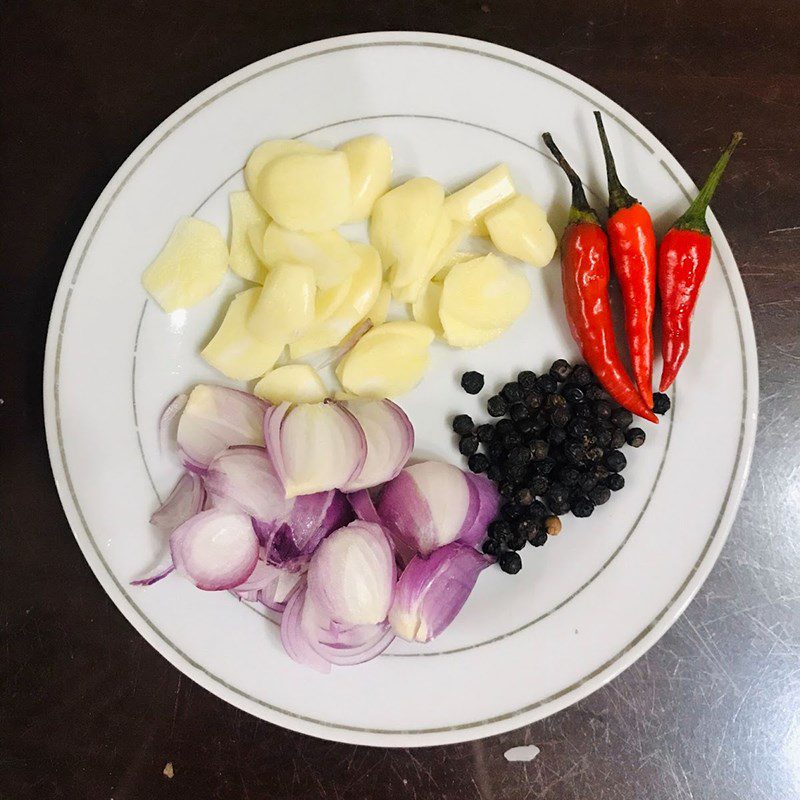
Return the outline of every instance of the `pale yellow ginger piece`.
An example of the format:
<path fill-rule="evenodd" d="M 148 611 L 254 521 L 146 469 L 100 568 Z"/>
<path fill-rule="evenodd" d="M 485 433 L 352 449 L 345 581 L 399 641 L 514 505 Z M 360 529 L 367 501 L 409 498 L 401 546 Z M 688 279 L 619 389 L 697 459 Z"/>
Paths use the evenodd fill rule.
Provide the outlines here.
<path fill-rule="evenodd" d="M 412 179 L 386 193 L 375 202 L 370 221 L 369 233 L 371 242 L 379 251 L 384 268 L 390 271 L 390 284 L 394 293 L 396 287 L 406 286 L 424 271 L 432 237 L 440 221 L 444 192 L 442 186 L 430 178 L 421 177 Z"/>
<path fill-rule="evenodd" d="M 285 228 L 296 231 L 317 232 L 332 230 L 346 221 L 351 212 L 350 176 L 347 158 L 341 151 L 287 155 L 270 162 L 260 174 L 256 188 L 256 199 L 273 219 Z"/>
<path fill-rule="evenodd" d="M 288 230 L 275 222 L 271 222 L 267 227 L 263 237 L 261 250 L 262 256 L 269 267 L 282 262 L 292 262 L 305 264 L 313 269 L 318 287 L 322 289 L 329 289 L 340 284 L 353 275 L 360 263 L 359 255 L 348 240 L 336 231 L 328 231 L 309 233 Z"/>
<path fill-rule="evenodd" d="M 297 340 L 313 322 L 316 290 L 313 270 L 304 264 L 283 263 L 271 268 L 267 276 L 256 305 L 247 323 L 248 330 L 255 336 L 269 341 L 279 339 L 287 343 Z"/>
<path fill-rule="evenodd" d="M 524 312 L 530 300 L 531 292 L 530 286 L 524 273 L 511 268 L 499 257 L 492 254 L 453 265 L 444 281 L 440 305 L 440 313 L 446 336 L 450 339 L 444 313 L 450 318 L 454 318 L 471 327 L 487 329 L 507 328 Z"/>
<path fill-rule="evenodd" d="M 442 283 L 449 272 L 455 264 L 470 260 L 480 256 L 480 253 L 459 251 L 454 253 L 448 258 L 442 262 L 438 270 L 431 280 Z"/>
<path fill-rule="evenodd" d="M 349 140 L 337 148 L 346 154 L 350 171 L 351 210 L 347 222 L 356 222 L 364 220 L 369 216 L 376 200 L 388 191 L 391 182 L 393 157 L 391 148 L 387 140 L 377 135 L 367 135 Z"/>
<path fill-rule="evenodd" d="M 207 297 L 218 287 L 224 276 L 228 263 L 228 250 L 221 232 L 213 224 L 191 217 L 185 217 L 178 222 L 163 249 L 142 275 L 142 286 L 166 312 L 192 307 Z"/>
<path fill-rule="evenodd" d="M 422 379 L 429 362 L 429 346 L 434 337 L 433 331 L 421 324 L 409 321 L 386 322 L 366 332 L 340 362 L 336 370 L 336 374 L 345 391 L 364 397 L 379 398 L 394 397 L 410 390 Z"/>
<path fill-rule="evenodd" d="M 201 352 L 202 357 L 215 368 L 232 380 L 250 380 L 262 375 L 274 366 L 285 346 L 285 342 L 279 338 L 265 340 L 252 335 L 247 326 L 247 322 L 255 307 L 262 289 L 257 286 L 237 294 L 231 302 L 222 323 L 211 340 Z"/>
<path fill-rule="evenodd" d="M 420 323 L 430 328 L 436 336 L 443 336 L 443 328 L 439 316 L 439 307 L 443 288 L 441 283 L 433 282 L 429 282 L 417 299 L 412 305 L 412 313 L 415 320 Z"/>
<path fill-rule="evenodd" d="M 401 284 L 395 274 L 392 284 L 393 295 L 399 302 L 411 303 L 415 302 L 429 280 L 437 270 L 435 264 L 439 254 L 449 241 L 454 223 L 445 212 L 440 212 L 424 257 L 417 261 L 418 272 L 410 276 L 409 283 Z"/>
<path fill-rule="evenodd" d="M 387 319 L 391 298 L 391 291 L 388 284 L 382 283 L 375 301 L 367 314 L 367 318 L 374 327 L 383 324 Z"/>
<path fill-rule="evenodd" d="M 269 220 L 265 212 L 255 202 L 248 191 L 230 193 L 229 200 L 231 219 L 230 252 L 229 265 L 234 272 L 247 280 L 263 284 L 267 269 L 261 258 L 261 243 Z M 253 246 L 257 241 L 257 247 Z"/>
<path fill-rule="evenodd" d="M 446 342 L 453 347 L 468 349 L 479 347 L 501 336 L 508 328 L 489 329 L 485 328 L 477 328 L 464 323 L 461 319 L 450 314 L 440 306 L 438 312 L 443 331 L 443 336 Z"/>
<path fill-rule="evenodd" d="M 454 220 L 465 224 L 472 235 L 487 236 L 487 231 L 483 221 L 483 216 L 488 210 L 511 197 L 515 194 L 515 188 L 507 165 L 501 164 L 449 196 L 444 201 L 445 208 Z"/>
<path fill-rule="evenodd" d="M 367 314 L 374 305 L 381 289 L 382 269 L 379 255 L 376 249 L 370 245 L 358 243 L 351 243 L 360 259 L 360 266 L 352 277 L 350 287 L 346 298 L 327 318 L 319 322 L 315 322 L 303 336 L 290 344 L 290 354 L 293 359 L 301 358 L 317 351 L 338 345 Z"/>
<path fill-rule="evenodd" d="M 554 233 L 547 220 L 545 211 L 526 195 L 517 195 L 499 206 L 490 210 L 484 218 L 492 243 L 501 251 L 536 267 L 543 267 L 551 261 L 556 251 L 557 241 Z"/>
<path fill-rule="evenodd" d="M 278 367 L 267 373 L 255 386 L 253 390 L 255 395 L 275 405 L 285 402 L 296 403 L 316 403 L 322 401 L 329 395 L 325 385 L 316 370 L 308 364 L 291 364 Z"/>
<path fill-rule="evenodd" d="M 264 168 L 270 163 L 280 157 L 296 154 L 325 152 L 324 150 L 304 141 L 280 139 L 276 140 L 267 140 L 256 147 L 249 156 L 244 168 L 244 178 L 249 191 L 255 196 L 258 179 Z"/>

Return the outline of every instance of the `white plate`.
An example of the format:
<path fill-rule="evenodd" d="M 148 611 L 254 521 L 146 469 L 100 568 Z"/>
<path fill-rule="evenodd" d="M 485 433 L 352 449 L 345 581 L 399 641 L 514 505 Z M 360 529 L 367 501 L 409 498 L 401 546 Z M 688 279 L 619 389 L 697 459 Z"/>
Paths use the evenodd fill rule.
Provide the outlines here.
<path fill-rule="evenodd" d="M 306 45 L 250 65 L 201 93 L 159 126 L 124 163 L 90 213 L 67 262 L 53 308 L 44 375 L 47 433 L 55 479 L 76 540 L 105 590 L 137 630 L 180 670 L 219 697 L 265 720 L 323 738 L 389 747 L 429 745 L 479 738 L 524 725 L 572 704 L 611 679 L 646 651 L 678 617 L 711 569 L 731 526 L 749 467 L 756 421 L 757 371 L 752 321 L 733 256 L 713 217 L 714 255 L 696 317 L 692 352 L 672 393 L 673 410 L 657 428 L 649 425 L 647 445 L 628 454 L 627 487 L 587 520 L 566 519 L 564 533 L 540 549 L 528 548 L 518 577 L 488 569 L 452 628 L 426 648 L 396 641 L 385 655 L 367 664 L 322 676 L 295 664 L 282 652 L 274 626 L 227 594 L 202 593 L 174 576 L 148 589 L 128 586 L 163 548 L 146 519 L 178 474 L 158 453 L 156 420 L 167 399 L 199 380 L 223 381 L 196 355 L 236 284 L 232 276 L 214 296 L 188 312 L 164 314 L 145 298 L 139 277 L 180 216 L 194 213 L 227 229 L 227 193 L 244 185 L 240 169 L 250 149 L 264 138 L 300 137 L 328 146 L 367 132 L 383 133 L 394 146 L 397 178 L 426 173 L 453 187 L 500 161 L 508 162 L 519 185 L 547 209 L 560 233 L 568 204 L 567 182 L 541 146 L 540 133 L 549 129 L 602 205 L 604 178 L 591 110 L 602 109 L 623 177 L 632 192 L 644 199 L 662 231 L 682 210 L 695 188 L 676 160 L 641 124 L 603 95 L 565 72 L 515 51 L 477 41 L 431 34 L 387 33 L 358 35 Z M 457 378 L 466 367 L 484 371 L 489 387 L 501 384 L 523 367 L 541 371 L 555 357 L 578 355 L 565 327 L 558 266 L 529 271 L 534 299 L 523 319 L 498 341 L 470 353 L 435 345 L 430 372 L 420 386 L 401 401 L 415 423 L 419 450 L 457 461 L 448 421 L 456 410 L 482 416 L 481 402 L 460 392 Z"/>

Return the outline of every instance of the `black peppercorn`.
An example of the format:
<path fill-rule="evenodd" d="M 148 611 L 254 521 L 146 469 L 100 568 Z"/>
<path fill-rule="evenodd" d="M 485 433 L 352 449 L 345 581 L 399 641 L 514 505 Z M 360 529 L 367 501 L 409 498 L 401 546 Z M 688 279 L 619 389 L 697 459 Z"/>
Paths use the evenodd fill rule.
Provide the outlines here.
<path fill-rule="evenodd" d="M 520 519 L 523 515 L 523 509 L 512 502 L 508 501 L 501 508 L 500 512 L 503 518 L 512 523 Z"/>
<path fill-rule="evenodd" d="M 569 437 L 573 439 L 581 439 L 585 436 L 590 435 L 592 431 L 592 426 L 590 422 L 584 418 L 576 418 L 571 420 L 570 420 L 566 427 L 566 430 Z"/>
<path fill-rule="evenodd" d="M 548 374 L 538 376 L 536 383 L 539 390 L 544 393 L 547 394 L 555 393 L 558 388 L 558 384 L 557 380 Z"/>
<path fill-rule="evenodd" d="M 531 411 L 537 411 L 541 406 L 544 400 L 542 393 L 537 390 L 532 390 L 527 392 L 524 398 L 525 403 Z"/>
<path fill-rule="evenodd" d="M 452 428 L 455 433 L 464 436 L 472 433 L 474 429 L 474 423 L 471 417 L 465 414 L 460 414 L 455 416 L 452 423 Z"/>
<path fill-rule="evenodd" d="M 477 473 L 485 472 L 489 466 L 489 459 L 484 453 L 475 453 L 469 456 L 468 463 L 469 468 L 472 472 Z"/>
<path fill-rule="evenodd" d="M 547 515 L 547 510 L 544 504 L 540 501 L 536 500 L 527 508 L 527 516 L 532 519 L 536 520 L 540 522 L 544 520 Z"/>
<path fill-rule="evenodd" d="M 581 491 L 587 493 L 597 485 L 598 480 L 592 471 L 587 471 L 587 472 L 580 474 L 576 484 Z"/>
<path fill-rule="evenodd" d="M 564 443 L 567 437 L 566 431 L 562 428 L 556 427 L 552 427 L 548 432 L 547 437 L 550 444 L 556 446 Z"/>
<path fill-rule="evenodd" d="M 646 437 L 645 432 L 639 428 L 629 428 L 627 431 L 625 436 L 627 444 L 632 447 L 637 448 L 644 444 Z"/>
<path fill-rule="evenodd" d="M 526 468 L 524 465 L 512 464 L 510 463 L 506 465 L 505 470 L 506 477 L 510 480 L 517 482 L 521 481 L 525 478 L 526 472 Z"/>
<path fill-rule="evenodd" d="M 537 414 L 538 415 L 532 418 L 532 431 L 535 433 L 540 433 L 545 430 L 548 426 L 548 422 L 545 416 L 541 413 Z"/>
<path fill-rule="evenodd" d="M 518 505 L 523 506 L 530 506 L 533 501 L 534 501 L 535 497 L 529 487 L 524 486 L 516 492 L 515 499 Z"/>
<path fill-rule="evenodd" d="M 625 478 L 621 474 L 614 473 L 607 477 L 604 482 L 609 489 L 613 491 L 619 491 L 625 486 Z"/>
<path fill-rule="evenodd" d="M 602 460 L 604 455 L 604 451 L 600 446 L 594 445 L 585 450 L 587 459 L 592 462 L 598 462 Z"/>
<path fill-rule="evenodd" d="M 498 557 L 504 550 L 504 545 L 499 544 L 498 542 L 492 539 L 486 539 L 483 543 L 481 547 L 483 553 L 493 557 Z"/>
<path fill-rule="evenodd" d="M 507 408 L 506 402 L 500 395 L 493 395 L 487 402 L 487 410 L 490 416 L 495 417 L 501 417 L 505 415 Z"/>
<path fill-rule="evenodd" d="M 606 401 L 610 400 L 610 397 L 606 391 L 600 386 L 596 384 L 592 384 L 586 387 L 586 398 L 593 401 L 602 400 Z"/>
<path fill-rule="evenodd" d="M 622 429 L 617 429 L 613 430 L 609 446 L 612 449 L 618 449 L 622 447 L 625 443 L 625 436 Z"/>
<path fill-rule="evenodd" d="M 554 501 L 549 505 L 551 513 L 555 515 L 562 515 L 567 513 L 571 510 L 570 501 L 566 499 L 558 502 Z"/>
<path fill-rule="evenodd" d="M 528 417 L 529 415 L 529 409 L 523 402 L 516 402 L 509 408 L 509 415 L 513 421 L 518 422 Z"/>
<path fill-rule="evenodd" d="M 488 478 L 494 482 L 498 482 L 501 478 L 502 474 L 500 468 L 497 464 L 490 464 L 486 472 Z"/>
<path fill-rule="evenodd" d="M 499 494 L 503 497 L 510 498 L 514 496 L 517 488 L 515 482 L 507 480 L 503 480 L 499 483 L 498 488 Z"/>
<path fill-rule="evenodd" d="M 496 439 L 487 443 L 486 448 L 487 454 L 491 460 L 497 461 L 504 455 L 505 449 L 501 441 Z"/>
<path fill-rule="evenodd" d="M 521 558 L 517 552 L 507 551 L 499 555 L 498 562 L 501 570 L 509 574 L 516 574 L 521 570 L 522 566 Z"/>
<path fill-rule="evenodd" d="M 509 450 L 522 443 L 522 437 L 515 429 L 501 436 L 501 441 L 506 449 Z"/>
<path fill-rule="evenodd" d="M 589 517 L 594 512 L 594 505 L 587 495 L 578 495 L 571 498 L 571 509 L 574 516 L 581 518 Z"/>
<path fill-rule="evenodd" d="M 543 475 L 533 475 L 529 480 L 528 485 L 532 493 L 536 496 L 543 496 L 548 491 L 550 483 L 547 477 Z"/>
<path fill-rule="evenodd" d="M 562 394 L 569 403 L 579 403 L 584 401 L 584 391 L 580 387 L 573 384 L 566 384 L 562 390 Z"/>
<path fill-rule="evenodd" d="M 508 382 L 502 389 L 500 393 L 508 403 L 513 403 L 521 401 L 523 397 L 523 393 L 520 385 L 516 382 Z"/>
<path fill-rule="evenodd" d="M 614 409 L 610 403 L 604 400 L 597 400 L 594 405 L 594 411 L 597 419 L 607 420 L 610 419 Z"/>
<path fill-rule="evenodd" d="M 476 432 L 479 442 L 489 442 L 494 438 L 495 432 L 494 426 L 490 424 L 482 424 L 477 427 Z"/>
<path fill-rule="evenodd" d="M 562 428 L 567 425 L 571 417 L 570 411 L 565 407 L 557 407 L 550 413 L 550 421 L 553 426 L 557 428 Z"/>
<path fill-rule="evenodd" d="M 531 470 L 534 475 L 540 475 L 545 476 L 549 474 L 555 466 L 555 462 L 553 458 L 546 457 L 536 461 L 535 460 L 531 466 Z"/>
<path fill-rule="evenodd" d="M 506 541 L 511 536 L 511 528 L 506 520 L 494 520 L 488 525 L 487 532 L 490 538 L 500 542 Z"/>
<path fill-rule="evenodd" d="M 595 506 L 603 505 L 611 498 L 611 490 L 605 486 L 597 486 L 588 492 L 588 496 Z"/>
<path fill-rule="evenodd" d="M 540 530 L 542 526 L 540 521 L 527 517 L 520 520 L 517 524 L 516 531 L 518 535 L 524 538 L 526 542 Z"/>
<path fill-rule="evenodd" d="M 554 361 L 550 368 L 549 373 L 552 377 L 561 382 L 566 381 L 569 377 L 572 369 L 569 363 L 563 359 L 559 359 Z"/>
<path fill-rule="evenodd" d="M 549 450 L 549 443 L 540 439 L 534 439 L 530 445 L 530 451 L 532 460 L 537 461 L 547 457 Z"/>
<path fill-rule="evenodd" d="M 567 407 L 567 400 L 560 394 L 548 394 L 545 399 L 545 410 L 551 410 L 558 407 Z"/>
<path fill-rule="evenodd" d="M 596 441 L 598 446 L 604 448 L 608 448 L 611 443 L 613 434 L 612 430 L 601 430 L 596 433 Z"/>
<path fill-rule="evenodd" d="M 477 451 L 479 443 L 477 437 L 473 435 L 469 435 L 461 437 L 459 444 L 459 450 L 463 456 L 471 456 Z"/>
<path fill-rule="evenodd" d="M 627 460 L 624 454 L 618 450 L 613 450 L 607 454 L 605 460 L 605 464 L 610 471 L 620 473 L 625 467 L 627 463 Z"/>
<path fill-rule="evenodd" d="M 515 465 L 527 465 L 532 459 L 531 448 L 521 445 L 515 447 L 508 453 L 508 462 Z"/>
<path fill-rule="evenodd" d="M 625 429 L 630 426 L 633 420 L 633 416 L 631 412 L 623 408 L 616 408 L 611 415 L 611 423 L 618 428 Z"/>
<path fill-rule="evenodd" d="M 500 419 L 495 425 L 496 435 L 502 436 L 512 432 L 516 430 L 514 423 L 508 419 Z"/>
<path fill-rule="evenodd" d="M 546 543 L 548 539 L 548 535 L 546 531 L 542 530 L 543 531 L 539 531 L 531 541 L 531 543 L 534 547 L 538 547 L 542 546 Z"/>
<path fill-rule="evenodd" d="M 536 384 L 536 379 L 537 377 L 535 373 L 529 370 L 526 370 L 519 373 L 516 380 L 522 389 L 526 393 L 535 388 Z"/>
<path fill-rule="evenodd" d="M 570 462 L 576 465 L 580 465 L 584 463 L 586 459 L 585 453 L 580 443 L 576 442 L 569 442 L 564 445 L 564 455 Z"/>
<path fill-rule="evenodd" d="M 663 393 L 654 393 L 653 398 L 653 409 L 654 413 L 661 415 L 665 414 L 671 407 L 671 402 L 668 396 Z"/>
<path fill-rule="evenodd" d="M 574 467 L 564 466 L 558 471 L 557 476 L 561 484 L 568 487 L 574 486 L 577 484 L 580 474 Z"/>
<path fill-rule="evenodd" d="M 516 425 L 517 431 L 524 436 L 533 432 L 533 428 L 534 426 L 532 420 L 529 418 L 524 418 L 519 421 Z"/>
<path fill-rule="evenodd" d="M 467 371 L 462 375 L 461 384 L 463 390 L 469 394 L 477 394 L 483 389 L 484 383 L 484 377 L 482 374 L 475 371 Z"/>
<path fill-rule="evenodd" d="M 586 365 L 580 364 L 574 367 L 570 376 L 570 381 L 579 386 L 586 386 L 593 382 L 594 378 L 589 368 Z"/>

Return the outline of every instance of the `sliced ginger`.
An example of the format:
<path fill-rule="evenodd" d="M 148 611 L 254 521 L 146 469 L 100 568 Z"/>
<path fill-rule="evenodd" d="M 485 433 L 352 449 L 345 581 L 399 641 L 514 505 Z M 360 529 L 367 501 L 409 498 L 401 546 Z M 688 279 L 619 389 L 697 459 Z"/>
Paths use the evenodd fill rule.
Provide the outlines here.
<path fill-rule="evenodd" d="M 309 153 L 319 153 L 325 151 L 307 142 L 295 140 L 268 140 L 257 146 L 250 154 L 244 168 L 244 178 L 249 191 L 255 196 L 258 180 L 262 171 L 268 164 L 277 159 L 287 155 Z"/>
<path fill-rule="evenodd" d="M 360 259 L 352 244 L 336 231 L 326 231 L 314 233 L 307 233 L 289 230 L 273 221 L 268 225 L 264 234 L 261 251 L 264 259 L 269 266 L 284 262 L 304 263 L 313 269 L 317 285 L 322 289 L 329 289 L 340 284 L 351 276 L 359 266 Z"/>
<path fill-rule="evenodd" d="M 255 395 L 275 405 L 285 402 L 296 403 L 313 403 L 322 402 L 328 395 L 327 389 L 316 370 L 307 364 L 291 364 L 278 367 L 267 373 L 256 385 L 253 391 Z"/>
<path fill-rule="evenodd" d="M 392 151 L 387 139 L 376 135 L 367 135 L 347 141 L 338 148 L 347 157 L 350 173 L 351 210 L 347 222 L 357 222 L 365 219 L 370 215 L 375 201 L 389 189 L 392 175 Z"/>
<path fill-rule="evenodd" d="M 497 337 L 521 315 L 529 303 L 531 291 L 530 286 L 524 274 L 507 266 L 499 256 L 489 255 L 454 264 L 444 279 L 439 308 L 439 316 L 447 343 L 459 347 L 475 347 Z"/>
<path fill-rule="evenodd" d="M 447 197 L 444 202 L 444 206 L 454 221 L 460 222 L 468 227 L 473 235 L 486 236 L 488 231 L 483 223 L 483 216 L 488 210 L 516 194 L 508 166 L 501 164 Z"/>
<path fill-rule="evenodd" d="M 228 265 L 228 249 L 220 231 L 213 224 L 191 217 L 185 217 L 178 222 L 164 248 L 143 273 L 142 282 L 145 289 L 166 312 L 194 306 L 214 291 L 222 281 Z"/>
<path fill-rule="evenodd" d="M 285 342 L 279 338 L 264 339 L 254 336 L 248 329 L 247 322 L 253 312 L 261 292 L 261 287 L 254 287 L 236 295 L 231 302 L 221 325 L 201 354 L 206 361 L 222 373 L 233 380 L 250 380 L 264 374 L 274 366 L 285 346 Z"/>
<path fill-rule="evenodd" d="M 378 252 L 371 245 L 352 243 L 353 250 L 359 255 L 360 263 L 358 270 L 353 274 L 346 297 L 339 306 L 323 319 L 315 319 L 313 324 L 302 337 L 291 343 L 290 354 L 292 358 L 300 358 L 323 349 L 338 345 L 348 334 L 367 314 L 374 305 L 381 289 L 382 269 Z"/>
<path fill-rule="evenodd" d="M 299 338 L 312 323 L 314 317 L 316 288 L 313 270 L 304 264 L 282 263 L 270 269 L 260 293 L 257 303 L 247 323 L 248 330 L 255 336 L 268 341 L 279 339 L 285 342 L 292 342 Z"/>
<path fill-rule="evenodd" d="M 261 258 L 261 242 L 269 220 L 266 214 L 255 202 L 248 191 L 230 193 L 229 198 L 231 217 L 230 256 L 229 263 L 234 272 L 247 280 L 263 284 L 267 269 Z"/>
<path fill-rule="evenodd" d="M 366 332 L 339 363 L 335 372 L 345 391 L 362 397 L 383 398 L 396 396 L 412 389 L 422 378 L 429 362 L 428 348 L 434 337 L 433 331 L 421 324 L 409 321 L 386 322 Z"/>
<path fill-rule="evenodd" d="M 285 228 L 296 231 L 314 232 L 329 231 L 345 222 L 351 214 L 350 173 L 346 154 L 337 151 L 287 155 L 270 162 L 259 175 L 255 193 L 258 201 L 272 218 Z"/>
<path fill-rule="evenodd" d="M 556 237 L 548 222 L 544 210 L 525 195 L 518 195 L 487 212 L 485 219 L 486 226 L 493 244 L 501 251 L 536 267 L 542 267 L 548 264 L 554 256 L 557 245 Z"/>

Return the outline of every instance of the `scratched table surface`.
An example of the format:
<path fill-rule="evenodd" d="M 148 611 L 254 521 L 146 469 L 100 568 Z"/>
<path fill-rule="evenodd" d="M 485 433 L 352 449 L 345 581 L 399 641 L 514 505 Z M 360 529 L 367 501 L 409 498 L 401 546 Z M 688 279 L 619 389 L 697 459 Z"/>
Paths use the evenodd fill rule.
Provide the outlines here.
<path fill-rule="evenodd" d="M 308 3 L 116 0 L 57 2 L 8 0 L 0 5 L 1 152 L 0 437 L 0 798 L 81 800 L 323 798 L 373 800 L 385 798 L 519 800 L 523 798 L 769 800 L 800 798 L 800 214 L 800 48 L 800 17 L 795 0 L 595 0 L 488 0 L 484 3 L 452 0 L 314 0 Z M 760 425 L 751 477 L 736 523 L 718 564 L 685 614 L 649 653 L 609 685 L 560 714 L 512 733 L 463 745 L 415 750 L 388 750 L 332 744 L 285 731 L 240 712 L 185 679 L 134 632 L 103 592 L 78 550 L 61 509 L 48 464 L 42 418 L 41 371 L 49 309 L 68 251 L 95 199 L 126 156 L 157 123 L 203 88 L 239 67 L 291 46 L 327 36 L 379 29 L 427 29 L 486 39 L 538 56 L 593 84 L 642 120 L 696 178 L 702 177 L 733 129 L 747 133 L 714 205 L 740 266 L 755 321 L 761 379 Z M 524 744 L 539 748 L 533 760 L 508 761 L 506 752 Z"/>

